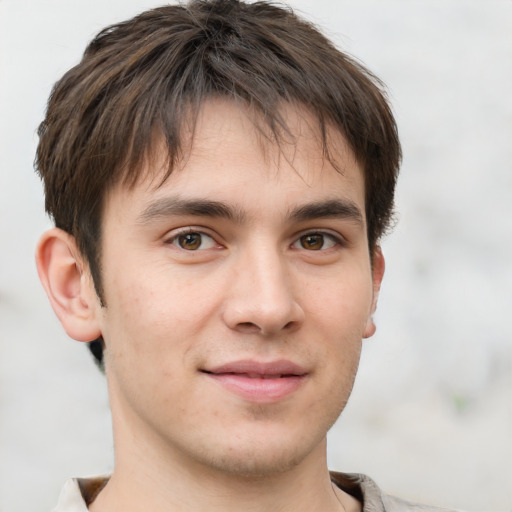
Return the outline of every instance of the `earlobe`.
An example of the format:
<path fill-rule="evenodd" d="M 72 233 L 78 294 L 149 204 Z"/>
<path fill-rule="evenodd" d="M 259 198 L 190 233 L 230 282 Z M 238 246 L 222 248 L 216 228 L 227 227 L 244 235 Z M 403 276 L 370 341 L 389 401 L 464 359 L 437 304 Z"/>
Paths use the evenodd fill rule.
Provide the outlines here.
<path fill-rule="evenodd" d="M 376 308 L 381 285 L 385 270 L 385 260 L 381 248 L 377 247 L 374 252 L 372 262 L 373 295 L 370 313 L 366 321 L 366 322 L 363 334 L 363 338 L 369 338 L 375 334 L 376 328 L 373 318 Z"/>
<path fill-rule="evenodd" d="M 78 341 L 91 341 L 100 337 L 101 333 L 96 315 L 98 301 L 90 275 L 81 257 L 73 237 L 62 230 L 55 228 L 44 233 L 39 242 L 36 251 L 36 263 L 40 279 L 55 312 L 68 335 Z"/>

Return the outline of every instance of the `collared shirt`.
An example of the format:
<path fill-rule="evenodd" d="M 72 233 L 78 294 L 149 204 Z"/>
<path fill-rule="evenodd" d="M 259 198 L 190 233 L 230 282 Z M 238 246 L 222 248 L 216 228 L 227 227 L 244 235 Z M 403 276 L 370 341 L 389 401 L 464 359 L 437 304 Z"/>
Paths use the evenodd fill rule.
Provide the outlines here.
<path fill-rule="evenodd" d="M 357 499 L 363 504 L 363 512 L 451 512 L 447 509 L 425 506 L 388 495 L 383 492 L 371 478 L 360 474 L 350 474 L 331 472 L 332 482 L 343 490 Z M 53 512 L 88 512 L 88 506 L 95 498 L 108 481 L 108 476 L 86 479 L 71 479 L 67 481 L 61 493 L 57 506 Z"/>

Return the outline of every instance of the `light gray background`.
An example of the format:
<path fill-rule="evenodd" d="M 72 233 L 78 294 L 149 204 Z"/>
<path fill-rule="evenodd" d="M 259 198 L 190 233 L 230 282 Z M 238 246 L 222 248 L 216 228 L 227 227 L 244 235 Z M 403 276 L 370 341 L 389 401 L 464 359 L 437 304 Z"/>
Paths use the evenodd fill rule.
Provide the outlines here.
<path fill-rule="evenodd" d="M 333 469 L 367 472 L 389 491 L 415 499 L 473 511 L 512 511 L 512 328 L 512 1 L 416 0 L 389 1 L 295 0 L 291 4 L 321 25 L 338 44 L 362 60 L 388 83 L 404 146 L 404 163 L 398 193 L 399 223 L 394 234 L 383 242 L 388 264 L 377 317 L 378 335 L 365 343 L 361 368 L 351 402 L 330 435 L 330 464 Z M 50 511 L 66 477 L 110 471 L 112 464 L 112 444 L 104 379 L 97 371 L 83 345 L 68 340 L 56 321 L 38 282 L 32 256 L 38 235 L 51 224 L 44 216 L 41 186 L 32 169 L 38 125 L 52 84 L 79 59 L 87 41 L 102 27 L 160 3 L 140 0 L 31 0 L 0 0 L 0 511 Z"/>

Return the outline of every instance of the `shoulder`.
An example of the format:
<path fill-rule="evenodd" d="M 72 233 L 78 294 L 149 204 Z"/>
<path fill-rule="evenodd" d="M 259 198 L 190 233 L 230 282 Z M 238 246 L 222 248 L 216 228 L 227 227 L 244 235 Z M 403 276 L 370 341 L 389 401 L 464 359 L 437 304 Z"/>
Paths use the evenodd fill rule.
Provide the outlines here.
<path fill-rule="evenodd" d="M 385 510 L 391 512 L 457 512 L 456 510 L 429 506 L 405 500 L 393 496 L 387 495 L 383 495 L 383 501 L 385 506 Z"/>
<path fill-rule="evenodd" d="M 365 475 L 331 472 L 331 479 L 333 483 L 363 503 L 363 512 L 458 512 L 448 509 L 428 506 L 398 498 L 384 493 L 372 479 Z M 66 482 L 60 495 L 58 504 L 53 512 L 88 512 L 87 506 L 107 483 L 109 477 L 99 477 L 87 479 L 71 479 Z"/>
<path fill-rule="evenodd" d="M 363 512 L 457 512 L 457 511 L 444 508 L 434 507 L 420 504 L 389 495 L 382 491 L 374 481 L 368 476 L 361 474 L 351 474 L 331 472 L 331 478 L 332 482 L 346 492 L 352 495 L 360 501 L 363 505 Z"/>
<path fill-rule="evenodd" d="M 108 481 L 108 477 L 95 477 L 86 479 L 74 478 L 67 480 L 63 487 L 59 497 L 58 503 L 56 508 L 52 512 L 88 512 L 88 506 L 105 485 Z"/>

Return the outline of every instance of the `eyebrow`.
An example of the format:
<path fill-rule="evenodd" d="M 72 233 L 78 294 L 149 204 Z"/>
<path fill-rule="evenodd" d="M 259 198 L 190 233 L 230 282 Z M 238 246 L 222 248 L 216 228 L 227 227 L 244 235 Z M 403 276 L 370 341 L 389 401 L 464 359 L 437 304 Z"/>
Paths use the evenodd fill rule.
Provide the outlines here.
<path fill-rule="evenodd" d="M 138 221 L 143 224 L 160 218 L 164 218 L 172 216 L 185 215 L 203 217 L 224 218 L 240 224 L 244 221 L 246 216 L 241 210 L 223 202 L 205 199 L 182 199 L 178 197 L 166 197 L 155 201 L 149 204 L 138 217 Z"/>
<path fill-rule="evenodd" d="M 322 218 L 338 218 L 351 220 L 361 225 L 364 225 L 363 215 L 359 207 L 353 201 L 345 199 L 333 199 L 322 201 L 309 203 L 301 206 L 291 211 L 288 216 L 291 221 L 300 222 Z"/>
<path fill-rule="evenodd" d="M 182 199 L 178 197 L 167 197 L 158 199 L 147 206 L 138 217 L 138 222 L 144 224 L 162 218 L 183 215 L 202 217 L 223 218 L 241 224 L 246 221 L 247 215 L 240 209 L 224 202 L 206 199 Z M 331 200 L 316 201 L 302 205 L 289 211 L 286 217 L 291 222 L 301 222 L 323 218 L 338 218 L 351 220 L 361 225 L 364 224 L 362 212 L 355 203 L 347 199 L 329 199 Z"/>

